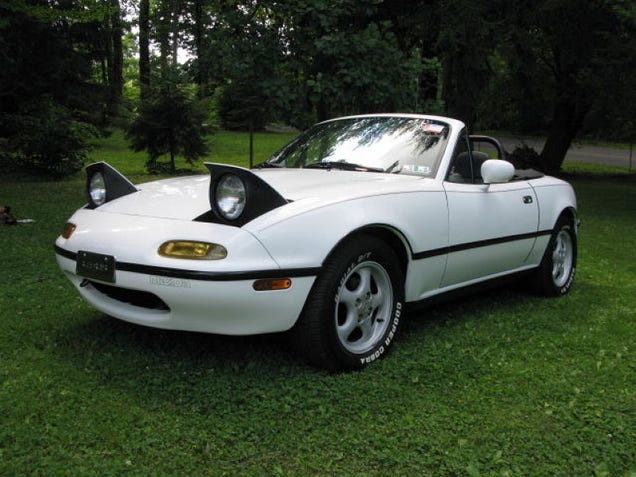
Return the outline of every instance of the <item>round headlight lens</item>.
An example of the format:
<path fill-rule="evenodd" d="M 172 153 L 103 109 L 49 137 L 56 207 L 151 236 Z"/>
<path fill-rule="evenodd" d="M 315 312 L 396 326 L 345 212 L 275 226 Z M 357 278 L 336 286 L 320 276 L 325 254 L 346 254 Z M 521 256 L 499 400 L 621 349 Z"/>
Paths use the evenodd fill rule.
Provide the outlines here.
<path fill-rule="evenodd" d="M 244 182 L 238 176 L 231 174 L 227 174 L 217 184 L 215 196 L 217 208 L 223 217 L 228 220 L 235 220 L 242 214 L 245 207 L 246 199 L 246 190 Z"/>
<path fill-rule="evenodd" d="M 90 180 L 89 187 L 89 191 L 90 197 L 92 201 L 96 206 L 100 206 L 106 202 L 106 186 L 104 177 L 101 172 L 95 172 L 92 176 Z"/>

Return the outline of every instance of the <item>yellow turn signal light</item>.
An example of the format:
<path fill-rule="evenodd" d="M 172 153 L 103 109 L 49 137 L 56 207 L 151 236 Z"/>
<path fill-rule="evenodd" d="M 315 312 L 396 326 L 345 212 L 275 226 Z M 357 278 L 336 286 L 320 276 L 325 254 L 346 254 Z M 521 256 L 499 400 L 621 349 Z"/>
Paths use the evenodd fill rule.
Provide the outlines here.
<path fill-rule="evenodd" d="M 174 240 L 163 243 L 158 250 L 158 254 L 164 257 L 183 259 L 206 260 L 220 260 L 227 257 L 227 249 L 221 245 L 212 243 L 194 241 L 178 240 Z"/>
<path fill-rule="evenodd" d="M 70 222 L 65 224 L 62 234 L 63 239 L 69 239 L 75 230 L 76 229 L 76 225 Z"/>
<path fill-rule="evenodd" d="M 257 280 L 253 283 L 253 287 L 255 291 L 264 291 L 283 290 L 291 288 L 292 283 L 291 279 L 287 278 L 283 278 L 281 279 L 263 279 Z"/>

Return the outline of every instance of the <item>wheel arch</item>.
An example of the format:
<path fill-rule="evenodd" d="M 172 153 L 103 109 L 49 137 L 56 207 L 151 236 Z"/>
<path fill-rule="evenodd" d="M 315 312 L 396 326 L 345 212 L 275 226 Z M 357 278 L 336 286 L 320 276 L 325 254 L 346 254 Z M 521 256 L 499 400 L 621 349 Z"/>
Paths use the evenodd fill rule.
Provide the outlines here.
<path fill-rule="evenodd" d="M 533 290 L 544 296 L 562 296 L 568 292 L 572 284 L 576 272 L 577 252 L 577 237 L 578 219 L 575 207 L 565 207 L 556 219 L 553 229 L 538 267 L 531 273 L 531 283 Z M 563 241 L 561 235 L 565 230 L 570 240 Z M 558 243 L 565 244 L 559 247 Z"/>
<path fill-rule="evenodd" d="M 412 252 L 411 246 L 405 236 L 398 230 L 386 224 L 370 224 L 351 231 L 336 243 L 324 260 L 323 264 L 345 243 L 352 240 L 361 235 L 365 235 L 372 236 L 381 240 L 387 244 L 395 253 L 398 259 L 403 277 L 406 277 L 409 263 Z"/>
<path fill-rule="evenodd" d="M 574 227 L 575 233 L 578 233 L 579 222 L 577 210 L 574 207 L 570 206 L 563 209 L 558 216 L 555 222 L 554 227 L 562 217 L 567 219 L 572 223 Z"/>

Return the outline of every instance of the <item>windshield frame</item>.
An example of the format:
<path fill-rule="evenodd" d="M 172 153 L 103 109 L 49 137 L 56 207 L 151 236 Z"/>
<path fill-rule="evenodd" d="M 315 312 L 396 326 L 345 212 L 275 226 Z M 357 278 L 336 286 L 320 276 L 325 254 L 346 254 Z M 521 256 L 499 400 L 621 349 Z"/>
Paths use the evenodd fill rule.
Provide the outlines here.
<path fill-rule="evenodd" d="M 303 132 L 258 167 L 335 169 L 353 171 L 396 173 L 432 178 L 436 177 L 443 159 L 446 156 L 454 134 L 454 120 L 444 117 L 407 114 L 378 114 L 342 117 L 315 124 Z M 341 135 L 335 145 L 327 149 L 329 153 L 339 152 L 339 154 L 325 154 L 317 160 L 301 161 L 294 154 L 307 154 L 306 150 L 300 150 L 303 146 L 307 149 L 328 135 L 330 126 L 334 126 L 333 132 Z M 339 157 L 342 150 L 352 152 L 359 148 L 369 156 L 361 161 L 356 157 L 351 158 Z M 406 159 L 394 159 L 386 160 L 382 155 L 383 150 L 388 153 L 404 152 Z M 295 159 L 295 163 L 289 164 L 288 159 Z M 381 167 L 377 161 L 384 161 Z M 342 163 L 343 167 L 338 167 L 338 162 Z M 379 129 L 379 133 L 375 134 L 375 129 Z M 362 137 L 366 132 L 367 138 Z"/>

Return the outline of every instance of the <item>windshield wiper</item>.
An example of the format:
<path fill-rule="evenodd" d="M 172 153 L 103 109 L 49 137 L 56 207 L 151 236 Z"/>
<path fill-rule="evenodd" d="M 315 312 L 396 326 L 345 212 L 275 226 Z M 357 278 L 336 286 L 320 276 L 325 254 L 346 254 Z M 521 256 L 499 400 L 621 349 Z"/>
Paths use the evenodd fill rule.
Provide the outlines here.
<path fill-rule="evenodd" d="M 285 167 L 283 165 L 270 162 L 266 162 L 268 161 L 257 164 L 253 168 L 257 169 L 264 168 L 281 168 Z"/>
<path fill-rule="evenodd" d="M 395 167 L 398 167 L 400 162 L 401 161 L 397 160 L 395 162 L 382 172 L 388 173 L 390 172 L 399 173 L 401 170 L 401 168 L 394 171 L 393 170 L 397 168 Z"/>
<path fill-rule="evenodd" d="M 327 170 L 334 169 L 351 171 L 372 172 L 384 172 L 384 169 L 378 168 L 374 168 L 361 165 L 342 161 L 326 161 L 308 165 L 304 168 L 312 168 L 325 169 Z"/>

